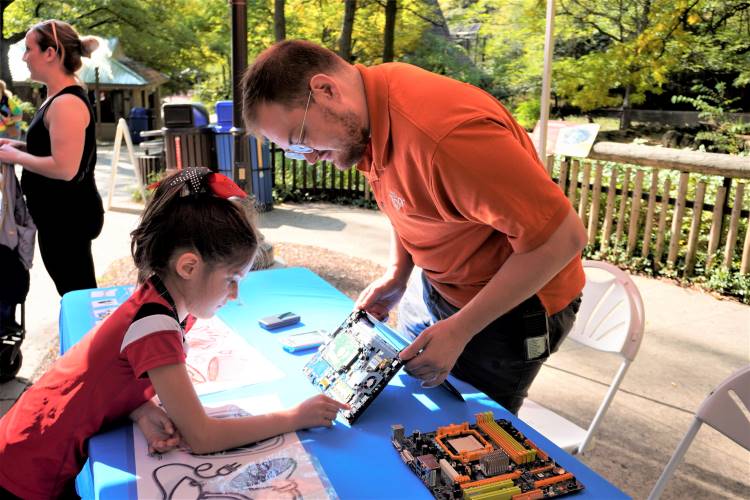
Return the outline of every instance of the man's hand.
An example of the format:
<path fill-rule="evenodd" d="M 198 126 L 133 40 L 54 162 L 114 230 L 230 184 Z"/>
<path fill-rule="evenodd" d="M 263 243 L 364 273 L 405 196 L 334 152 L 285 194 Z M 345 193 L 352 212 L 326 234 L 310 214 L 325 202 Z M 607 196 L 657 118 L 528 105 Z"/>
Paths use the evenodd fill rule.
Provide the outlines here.
<path fill-rule="evenodd" d="M 413 376 L 422 380 L 422 387 L 428 388 L 438 386 L 445 380 L 469 341 L 472 337 L 465 331 L 460 331 L 453 316 L 436 323 L 423 331 L 412 343 L 399 354 L 400 359 L 406 361 L 406 371 Z"/>
<path fill-rule="evenodd" d="M 138 426 L 143 433 L 148 444 L 149 453 L 163 453 L 171 450 L 180 445 L 181 440 L 181 436 L 171 420 L 167 415 L 165 411 L 152 402 L 150 400 L 130 414 L 130 417 Z"/>
<path fill-rule="evenodd" d="M 366 288 L 360 294 L 354 307 L 366 311 L 380 321 L 383 321 L 387 316 L 390 310 L 399 302 L 405 291 L 408 278 L 404 279 L 399 279 L 386 274 L 373 282 Z"/>

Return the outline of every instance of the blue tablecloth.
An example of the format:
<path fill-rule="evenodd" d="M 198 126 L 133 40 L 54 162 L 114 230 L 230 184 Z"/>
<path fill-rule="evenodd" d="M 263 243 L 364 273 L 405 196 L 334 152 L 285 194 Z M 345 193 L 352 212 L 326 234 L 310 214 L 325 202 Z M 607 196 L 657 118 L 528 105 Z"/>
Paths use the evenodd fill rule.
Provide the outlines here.
<path fill-rule="evenodd" d="M 391 424 L 400 423 L 409 434 L 416 429 L 427 431 L 450 423 L 473 422 L 475 413 L 492 410 L 496 418 L 508 419 L 561 465 L 576 475 L 587 488 L 575 498 L 627 498 L 624 494 L 576 459 L 559 448 L 468 384 L 452 380 L 467 401 L 462 403 L 443 389 L 422 389 L 418 382 L 400 372 L 352 428 L 338 422 L 333 428 L 297 432 L 307 451 L 316 456 L 340 498 L 432 498 L 427 489 L 401 461 L 390 442 Z M 285 378 L 269 383 L 252 386 L 202 398 L 205 403 L 265 394 L 276 394 L 286 406 L 293 406 L 317 391 L 302 374 L 302 367 L 312 354 L 291 354 L 283 350 L 278 340 L 280 334 L 321 328 L 332 330 L 339 326 L 352 309 L 352 301 L 312 272 L 300 267 L 250 273 L 241 283 L 239 300 L 225 306 L 219 313 L 220 318 L 259 350 L 286 374 Z M 89 445 L 90 460 L 78 480 L 79 493 L 85 498 L 136 498 L 131 426 L 127 425 L 91 438 Z M 79 340 L 96 321 L 91 305 L 91 290 L 70 292 L 63 297 L 60 328 L 61 348 L 66 349 Z M 260 328 L 257 318 L 292 310 L 301 316 L 302 323 L 273 332 Z M 130 290 L 117 288 L 118 301 Z"/>

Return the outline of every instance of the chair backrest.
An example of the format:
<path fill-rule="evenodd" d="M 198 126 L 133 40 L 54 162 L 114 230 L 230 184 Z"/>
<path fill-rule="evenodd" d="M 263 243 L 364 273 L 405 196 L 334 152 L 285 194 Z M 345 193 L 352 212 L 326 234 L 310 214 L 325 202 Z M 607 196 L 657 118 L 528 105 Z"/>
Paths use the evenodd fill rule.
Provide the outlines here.
<path fill-rule="evenodd" d="M 750 450 L 750 423 L 747 414 L 750 403 L 750 364 L 734 373 L 713 390 L 700 406 L 696 413 L 696 417 L 705 423 L 728 437 L 746 449 Z"/>
<path fill-rule="evenodd" d="M 675 450 L 649 495 L 648 500 L 658 500 L 663 492 L 669 480 L 675 472 L 703 423 L 707 424 L 745 448 L 750 451 L 750 418 L 747 414 L 750 403 L 750 364 L 733 373 L 708 395 L 697 411 L 692 424 Z"/>
<path fill-rule="evenodd" d="M 586 346 L 602 351 L 619 353 L 631 362 L 637 353 L 642 339 L 645 324 L 643 302 L 637 287 L 628 274 L 615 266 L 606 262 L 585 260 L 583 264 L 586 277 L 581 306 L 575 324 L 567 337 Z"/>

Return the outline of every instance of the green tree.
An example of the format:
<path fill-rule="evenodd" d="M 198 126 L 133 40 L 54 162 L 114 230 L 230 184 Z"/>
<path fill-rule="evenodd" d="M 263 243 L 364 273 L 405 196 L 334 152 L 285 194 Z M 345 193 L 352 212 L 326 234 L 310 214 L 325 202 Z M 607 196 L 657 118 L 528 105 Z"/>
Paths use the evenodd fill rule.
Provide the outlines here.
<path fill-rule="evenodd" d="M 97 35 L 103 38 L 118 38 L 127 55 L 167 74 L 170 78 L 169 86 L 174 90 L 184 90 L 205 79 L 212 66 L 225 64 L 228 45 L 228 14 L 226 1 L 218 0 L 201 1 L 197 0 L 71 0 L 64 2 L 43 2 L 32 0 L 17 0 L 5 10 L 6 21 L 4 28 L 4 37 L 23 35 L 30 25 L 45 19 L 56 18 L 70 23 L 83 35 Z"/>
<path fill-rule="evenodd" d="M 690 35 L 685 29 L 692 11 L 696 9 L 701 0 L 628 0 L 603 2 L 590 0 L 560 0 L 560 11 L 568 22 L 563 24 L 562 37 L 598 37 L 602 42 L 602 49 L 589 52 L 581 57 L 564 57 L 558 60 L 555 69 L 560 93 L 570 99 L 571 103 L 585 110 L 621 104 L 622 112 L 620 127 L 627 128 L 630 124 L 629 111 L 632 105 L 644 102 L 647 92 L 660 93 L 670 73 L 678 69 L 685 54 L 689 52 Z"/>
<path fill-rule="evenodd" d="M 553 98 L 587 111 L 598 108 L 619 106 L 623 108 L 622 126 L 627 126 L 629 106 L 641 103 L 651 94 L 661 93 L 668 82 L 673 92 L 675 79 L 684 81 L 711 75 L 726 79 L 736 86 L 746 85 L 750 79 L 750 1 L 737 0 L 559 0 L 555 26 L 555 57 L 552 82 Z M 492 78 L 490 91 L 516 108 L 531 109 L 531 101 L 538 100 L 541 86 L 545 20 L 545 2 L 541 0 L 440 0 L 451 26 L 481 23 L 480 35 L 487 41 L 480 56 L 481 66 Z"/>

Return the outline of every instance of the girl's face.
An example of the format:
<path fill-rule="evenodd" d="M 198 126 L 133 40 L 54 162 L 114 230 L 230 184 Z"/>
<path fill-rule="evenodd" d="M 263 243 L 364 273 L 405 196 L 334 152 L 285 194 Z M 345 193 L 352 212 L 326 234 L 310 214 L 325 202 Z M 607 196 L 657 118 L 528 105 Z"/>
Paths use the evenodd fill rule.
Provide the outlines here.
<path fill-rule="evenodd" d="M 187 295 L 187 309 L 189 313 L 198 318 L 211 318 L 227 301 L 236 299 L 238 295 L 238 282 L 249 272 L 252 262 L 241 267 L 233 266 L 209 266 L 203 265 L 199 273 L 198 279 L 192 280 Z"/>

